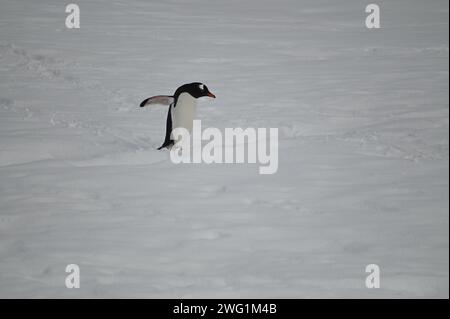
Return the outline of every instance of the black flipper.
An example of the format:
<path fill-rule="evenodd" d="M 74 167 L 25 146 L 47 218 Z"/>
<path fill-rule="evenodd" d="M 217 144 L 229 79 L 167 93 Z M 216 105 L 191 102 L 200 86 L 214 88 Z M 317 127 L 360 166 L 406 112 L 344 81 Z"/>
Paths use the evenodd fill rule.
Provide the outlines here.
<path fill-rule="evenodd" d="M 174 98 L 173 96 L 161 95 L 156 95 L 158 96 L 153 96 L 144 100 L 140 103 L 140 107 L 143 107 L 147 105 L 156 104 L 165 105 L 169 105 L 174 102 Z"/>
<path fill-rule="evenodd" d="M 144 107 L 150 98 L 148 98 L 144 100 L 140 103 L 140 107 Z"/>
<path fill-rule="evenodd" d="M 172 131 L 172 122 L 171 113 L 172 105 L 170 105 L 168 112 L 166 124 L 166 133 L 164 143 L 157 149 L 160 150 L 163 148 L 167 148 L 173 145 L 174 143 L 170 136 Z"/>

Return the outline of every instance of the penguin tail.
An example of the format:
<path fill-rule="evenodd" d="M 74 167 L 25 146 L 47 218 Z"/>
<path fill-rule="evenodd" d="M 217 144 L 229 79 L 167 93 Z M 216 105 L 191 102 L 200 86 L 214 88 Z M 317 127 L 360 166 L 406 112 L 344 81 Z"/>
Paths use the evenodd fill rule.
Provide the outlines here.
<path fill-rule="evenodd" d="M 157 149 L 160 150 L 164 148 L 168 148 L 169 149 L 174 145 L 174 141 L 172 140 L 167 140 L 169 141 L 166 141 Z"/>

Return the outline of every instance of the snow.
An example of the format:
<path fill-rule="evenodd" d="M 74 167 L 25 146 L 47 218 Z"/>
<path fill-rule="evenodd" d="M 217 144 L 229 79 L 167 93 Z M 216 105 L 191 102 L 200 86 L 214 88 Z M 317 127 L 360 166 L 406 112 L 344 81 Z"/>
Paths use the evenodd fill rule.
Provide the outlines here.
<path fill-rule="evenodd" d="M 0 297 L 142 297 L 146 298 L 229 297 L 278 297 L 449 298 L 449 101 L 448 0 L 377 1 L 381 10 L 381 30 L 365 28 L 365 2 L 355 0 L 335 1 L 204 0 L 182 1 L 107 0 L 76 1 L 81 11 L 81 29 L 66 29 L 65 3 L 54 0 L 26 1 L 0 0 Z M 279 131 L 279 168 L 275 175 L 259 175 L 256 164 L 171 164 L 168 152 L 155 150 L 163 142 L 167 107 L 138 108 L 141 101 L 151 95 L 172 94 L 179 85 L 195 81 L 204 82 L 218 98 L 200 103 L 197 113 L 203 127 L 277 127 Z M 374 263 L 381 269 L 381 289 L 365 288 L 365 266 Z M 67 264 L 80 265 L 81 289 L 67 289 L 64 284 Z"/>

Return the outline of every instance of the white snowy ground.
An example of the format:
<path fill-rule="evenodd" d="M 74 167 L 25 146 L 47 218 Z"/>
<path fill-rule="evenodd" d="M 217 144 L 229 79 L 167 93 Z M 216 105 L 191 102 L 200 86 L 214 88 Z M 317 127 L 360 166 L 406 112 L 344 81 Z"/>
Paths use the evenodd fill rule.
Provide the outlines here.
<path fill-rule="evenodd" d="M 364 23 L 368 1 L 302 1 L 234 0 L 156 1 L 130 0 L 76 1 L 81 10 L 81 30 L 65 29 L 65 2 L 53 0 L 28 1 L 0 0 L 0 297 L 366 297 L 449 297 L 449 145 L 448 0 L 375 1 L 381 6 L 381 30 L 367 30 Z M 153 94 L 170 94 L 181 84 L 194 81 L 204 81 L 217 96 L 216 101 L 200 104 L 198 115 L 204 127 L 278 127 L 280 132 L 280 165 L 277 175 L 259 175 L 257 165 L 173 165 L 167 151 L 156 151 L 164 137 L 166 107 L 138 108 L 139 101 Z M 81 289 L 67 289 L 64 284 L 66 264 L 77 263 L 81 269 Z M 375 263 L 381 267 L 381 289 L 365 289 L 365 265 Z"/>

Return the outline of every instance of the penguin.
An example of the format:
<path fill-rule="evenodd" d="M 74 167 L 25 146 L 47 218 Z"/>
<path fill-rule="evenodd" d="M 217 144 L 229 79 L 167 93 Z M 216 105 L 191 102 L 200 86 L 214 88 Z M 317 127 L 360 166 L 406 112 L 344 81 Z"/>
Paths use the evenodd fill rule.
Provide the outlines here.
<path fill-rule="evenodd" d="M 170 149 L 174 145 L 175 141 L 171 137 L 172 130 L 176 128 L 184 128 L 191 133 L 197 105 L 197 98 L 204 97 L 217 98 L 214 94 L 210 92 L 207 86 L 200 82 L 194 82 L 180 86 L 175 92 L 173 96 L 163 95 L 159 95 L 148 98 L 144 100 L 140 103 L 140 107 L 144 107 L 148 105 L 157 104 L 168 105 L 169 107 L 167 115 L 165 139 L 162 145 L 157 149 L 159 150 L 166 148 Z"/>

